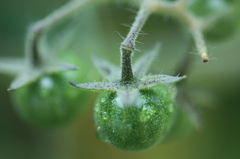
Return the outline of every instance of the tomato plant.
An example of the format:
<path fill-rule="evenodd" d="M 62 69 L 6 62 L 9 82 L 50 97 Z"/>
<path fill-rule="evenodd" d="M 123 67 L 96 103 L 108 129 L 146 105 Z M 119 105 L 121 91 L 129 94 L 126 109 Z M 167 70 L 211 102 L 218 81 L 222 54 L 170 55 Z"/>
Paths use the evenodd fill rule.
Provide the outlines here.
<path fill-rule="evenodd" d="M 180 121 L 189 126 L 184 120 L 192 120 L 195 128 L 198 128 L 198 113 L 191 104 L 187 103 L 187 99 L 182 98 L 184 102 L 180 102 L 175 99 L 176 94 L 185 94 L 179 87 L 175 90 L 175 83 L 185 78 L 187 76 L 145 75 L 146 71 L 155 57 L 155 53 L 150 53 L 145 55 L 136 62 L 133 66 L 131 61 L 134 53 L 137 49 L 135 45 L 137 37 L 141 34 L 141 29 L 151 14 L 158 14 L 171 17 L 181 22 L 186 27 L 189 32 L 197 50 L 201 57 L 203 62 L 209 62 L 208 52 L 205 39 L 216 40 L 224 39 L 235 31 L 238 26 L 239 20 L 239 6 L 235 6 L 240 2 L 231 0 L 221 0 L 217 1 L 211 0 L 163 0 L 123 1 L 140 8 L 127 37 L 122 41 L 120 49 L 121 65 L 121 69 L 111 64 L 107 61 L 94 57 L 93 62 L 106 81 L 102 82 L 82 83 L 86 81 L 96 80 L 96 78 L 89 79 L 89 74 L 93 74 L 90 66 L 81 61 L 83 56 L 74 57 L 65 50 L 61 56 L 55 49 L 56 54 L 43 51 L 48 43 L 42 44 L 43 39 L 50 35 L 48 31 L 52 29 L 62 22 L 76 14 L 91 2 L 101 3 L 111 1 L 87 0 L 85 1 L 71 1 L 45 18 L 35 23 L 30 27 L 27 40 L 26 51 L 26 61 L 28 62 L 19 77 L 15 79 L 8 90 L 19 89 L 12 93 L 16 109 L 20 116 L 30 123 L 44 127 L 51 127 L 60 126 L 71 121 L 74 117 L 78 115 L 89 99 L 89 93 L 77 90 L 72 88 L 66 84 L 68 80 L 81 82 L 78 84 L 69 82 L 74 86 L 84 89 L 102 92 L 95 105 L 94 112 L 94 116 L 98 139 L 108 143 L 117 148 L 129 151 L 138 151 L 147 149 L 165 140 L 172 135 L 172 131 L 178 130 L 176 124 Z M 61 65 L 58 61 L 59 56 L 64 61 L 76 64 L 81 70 L 75 73 L 67 71 L 76 69 L 76 67 L 71 65 Z M 179 72 L 186 72 L 189 68 L 190 61 L 186 55 L 183 66 L 179 66 Z M 94 42 L 89 40 L 90 46 L 94 48 Z M 184 115 L 185 119 L 179 119 L 180 114 Z M 185 107 L 181 105 L 188 105 Z"/>

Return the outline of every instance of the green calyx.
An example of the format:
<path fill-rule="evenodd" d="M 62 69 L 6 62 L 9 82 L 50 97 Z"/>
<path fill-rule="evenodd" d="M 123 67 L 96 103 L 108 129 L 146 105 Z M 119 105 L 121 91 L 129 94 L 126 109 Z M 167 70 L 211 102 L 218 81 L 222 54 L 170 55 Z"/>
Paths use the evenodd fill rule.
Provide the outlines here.
<path fill-rule="evenodd" d="M 150 51 L 146 54 L 139 58 L 132 66 L 131 61 L 132 60 L 126 60 L 131 63 L 129 64 L 125 61 L 125 57 L 122 57 L 122 72 L 121 74 L 121 69 L 112 64 L 107 61 L 96 56 L 93 57 L 92 60 L 95 66 L 103 77 L 104 78 L 108 80 L 108 82 L 101 82 L 85 83 L 81 83 L 79 84 L 69 81 L 70 84 L 74 86 L 79 88 L 84 89 L 95 91 L 105 91 L 116 92 L 123 91 L 127 93 L 128 92 L 134 89 L 140 90 L 149 88 L 157 86 L 162 84 L 173 83 L 181 80 L 187 77 L 185 76 L 180 76 L 182 77 L 176 76 L 163 75 L 161 74 L 157 75 L 153 75 L 143 76 L 147 71 L 150 65 L 159 51 L 160 50 L 160 46 L 158 43 L 154 48 L 154 49 Z M 127 55 L 130 56 L 132 55 Z"/>

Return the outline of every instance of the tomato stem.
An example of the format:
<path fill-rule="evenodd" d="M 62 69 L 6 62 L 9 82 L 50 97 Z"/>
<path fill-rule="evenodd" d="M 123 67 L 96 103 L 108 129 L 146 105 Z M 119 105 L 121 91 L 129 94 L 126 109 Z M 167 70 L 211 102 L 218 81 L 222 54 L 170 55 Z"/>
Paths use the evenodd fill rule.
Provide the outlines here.
<path fill-rule="evenodd" d="M 149 4 L 147 3 L 143 3 L 141 7 L 129 32 L 127 36 L 123 42 L 122 42 L 120 47 L 121 57 L 121 67 L 122 69 L 121 80 L 124 84 L 128 84 L 132 83 L 133 80 L 134 82 L 134 77 L 132 69 L 132 60 L 133 52 L 135 49 L 135 45 L 136 39 L 138 36 L 139 32 L 145 23 L 149 15 L 150 11 Z"/>
<path fill-rule="evenodd" d="M 192 35 L 195 42 L 195 44 L 200 55 L 203 61 L 204 62 L 208 62 L 209 59 L 208 58 L 206 45 L 203 37 L 203 34 L 200 29 L 197 28 L 199 27 L 193 27 L 192 30 Z"/>
<path fill-rule="evenodd" d="M 196 47 L 203 61 L 203 62 L 207 62 L 209 59 L 207 54 L 207 50 L 203 36 L 203 29 L 205 29 L 205 22 L 207 26 L 214 22 L 214 20 L 204 20 L 200 19 L 192 14 L 188 11 L 187 12 L 186 8 L 189 2 L 189 0 L 178 0 L 180 1 L 173 2 L 155 1 L 151 6 L 152 8 L 152 12 L 160 14 L 167 14 L 181 21 L 186 24 L 189 28 L 191 34 L 195 42 Z"/>
<path fill-rule="evenodd" d="M 46 33 L 47 30 L 60 23 L 63 22 L 78 12 L 82 10 L 79 10 L 85 6 L 85 5 L 95 1 L 97 0 L 80 0 L 82 1 L 76 0 L 72 0 L 62 7 L 57 10 L 53 12 L 49 15 L 41 20 L 33 24 L 29 29 L 29 34 L 27 40 L 27 46 L 26 50 L 28 63 L 30 63 L 30 65 L 37 66 L 41 63 L 41 57 L 39 49 L 39 43 L 41 39 L 43 34 Z"/>
<path fill-rule="evenodd" d="M 34 66 L 38 66 L 41 62 L 40 55 L 38 47 L 39 42 L 41 35 L 41 30 L 39 30 L 35 28 L 31 28 L 31 31 L 28 36 L 27 43 L 28 41 L 26 51 L 28 56 L 27 56 L 29 61 L 27 61 L 31 64 L 30 65 Z"/>
<path fill-rule="evenodd" d="M 134 77 L 132 69 L 132 51 L 126 50 L 122 50 L 122 70 L 121 81 L 125 83 L 126 84 L 130 84 L 134 79 Z"/>

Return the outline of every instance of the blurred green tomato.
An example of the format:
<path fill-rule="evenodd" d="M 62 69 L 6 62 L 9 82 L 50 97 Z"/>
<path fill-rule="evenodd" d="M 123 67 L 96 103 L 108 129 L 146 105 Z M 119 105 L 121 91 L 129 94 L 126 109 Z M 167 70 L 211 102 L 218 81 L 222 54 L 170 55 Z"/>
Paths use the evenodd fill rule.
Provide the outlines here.
<path fill-rule="evenodd" d="M 74 71 L 68 71 L 45 75 L 38 79 L 32 83 L 25 86 L 13 92 L 13 97 L 14 107 L 19 115 L 28 122 L 34 125 L 42 127 L 52 127 L 64 125 L 74 119 L 88 103 L 91 93 L 92 92 L 84 91 L 80 91 L 76 88 L 70 86 L 67 81 L 72 80 L 84 81 L 84 79 L 87 79 L 87 72 L 86 68 L 87 66 L 83 63 L 77 62 L 81 65 L 80 70 Z"/>
<path fill-rule="evenodd" d="M 68 82 L 66 81 L 70 79 L 68 75 L 64 73 L 57 74 L 47 75 L 42 77 L 36 81 L 20 89 L 13 92 L 13 99 L 15 103 L 15 108 L 17 112 L 22 118 L 31 123 L 37 126 L 48 127 L 59 126 L 69 122 L 77 115 L 81 112 L 79 111 L 84 108 L 89 97 L 89 93 L 80 91 L 69 86 Z"/>
<path fill-rule="evenodd" d="M 160 86 L 148 89 L 140 90 L 139 94 L 135 101 L 132 105 L 123 105 L 120 99 L 117 95 L 117 93 L 105 93 L 100 96 L 97 101 L 95 107 L 94 112 L 95 118 L 95 122 L 97 129 L 97 138 L 102 141 L 106 142 L 117 148 L 128 151 L 137 151 L 146 149 L 150 148 L 158 143 L 163 140 L 168 133 L 174 121 L 176 112 L 175 103 L 173 97 L 174 92 L 165 85 Z"/>

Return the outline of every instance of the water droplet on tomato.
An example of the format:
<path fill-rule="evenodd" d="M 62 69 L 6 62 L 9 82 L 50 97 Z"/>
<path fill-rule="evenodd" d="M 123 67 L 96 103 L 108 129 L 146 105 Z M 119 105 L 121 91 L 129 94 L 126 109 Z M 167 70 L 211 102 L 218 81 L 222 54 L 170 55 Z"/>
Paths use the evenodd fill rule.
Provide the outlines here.
<path fill-rule="evenodd" d="M 102 118 L 105 120 L 107 120 L 109 117 L 107 113 L 108 112 L 103 112 L 102 114 Z"/>
<path fill-rule="evenodd" d="M 43 77 L 42 79 L 41 77 L 40 83 L 43 88 L 48 89 L 52 89 L 53 85 L 53 82 L 51 78 L 49 77 Z"/>
<path fill-rule="evenodd" d="M 100 105 L 98 104 L 97 103 L 94 109 L 97 113 L 100 109 Z"/>
<path fill-rule="evenodd" d="M 155 114 L 156 110 L 154 109 L 153 105 L 149 104 L 148 105 L 144 105 L 142 108 L 142 112 L 140 114 L 140 121 L 142 122 L 146 122 L 151 119 L 151 117 Z"/>
<path fill-rule="evenodd" d="M 102 97 L 101 102 L 105 102 L 106 100 L 107 99 L 103 98 Z"/>
<path fill-rule="evenodd" d="M 105 142 L 108 142 L 108 138 L 106 134 L 105 134 L 100 126 L 97 127 L 96 136 L 99 141 Z"/>

